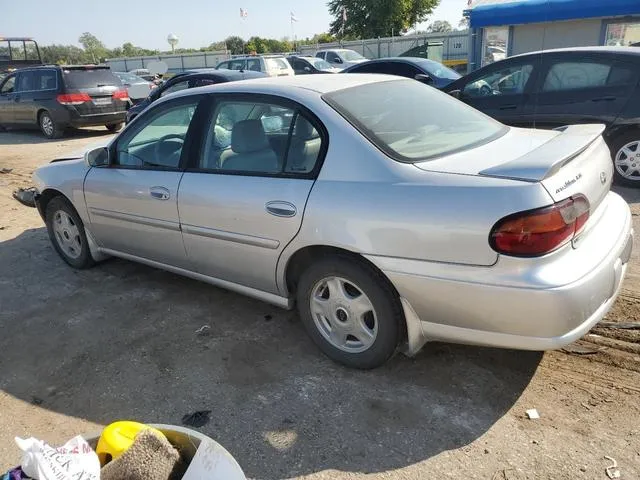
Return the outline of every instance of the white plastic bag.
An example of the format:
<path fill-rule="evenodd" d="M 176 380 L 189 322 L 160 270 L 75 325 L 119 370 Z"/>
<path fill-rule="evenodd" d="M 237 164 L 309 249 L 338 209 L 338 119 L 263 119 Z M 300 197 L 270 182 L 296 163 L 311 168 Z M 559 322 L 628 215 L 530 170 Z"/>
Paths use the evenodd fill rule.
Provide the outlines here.
<path fill-rule="evenodd" d="M 33 438 L 25 439 L 15 438 L 16 443 L 23 452 L 21 467 L 26 475 L 36 480 L 100 480 L 100 463 L 97 455 L 86 441 L 80 435 L 68 441 L 63 447 L 55 448 L 40 440 Z"/>

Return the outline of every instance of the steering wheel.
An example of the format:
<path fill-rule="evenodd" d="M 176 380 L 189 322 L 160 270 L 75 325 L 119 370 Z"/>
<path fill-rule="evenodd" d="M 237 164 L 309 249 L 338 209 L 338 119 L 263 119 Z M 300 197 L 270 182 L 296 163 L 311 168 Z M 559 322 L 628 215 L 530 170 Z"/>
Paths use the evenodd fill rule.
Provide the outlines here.
<path fill-rule="evenodd" d="M 164 153 L 162 150 L 163 144 L 169 140 L 179 140 L 184 145 L 184 139 L 182 135 L 173 133 L 172 134 L 168 134 L 162 137 L 155 143 L 154 150 L 154 158 L 158 164 L 158 160 L 163 157 Z M 176 153 L 177 149 L 173 151 L 172 150 L 171 155 Z M 180 149 L 183 148 L 181 144 Z"/>
<path fill-rule="evenodd" d="M 480 96 L 489 96 L 493 94 L 493 91 L 489 84 L 484 83 L 486 84 L 481 85 L 479 89 L 479 92 Z"/>

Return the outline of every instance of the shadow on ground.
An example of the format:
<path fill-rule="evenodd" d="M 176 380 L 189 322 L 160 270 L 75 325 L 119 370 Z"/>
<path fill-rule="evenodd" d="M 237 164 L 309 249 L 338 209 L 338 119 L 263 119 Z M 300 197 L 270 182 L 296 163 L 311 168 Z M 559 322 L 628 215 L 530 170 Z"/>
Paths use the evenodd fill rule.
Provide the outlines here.
<path fill-rule="evenodd" d="M 309 341 L 295 315 L 210 286 L 125 261 L 111 260 L 87 271 L 74 271 L 61 261 L 50 246 L 44 228 L 24 232 L 17 238 L 0 243 L 0 305 L 0 372 L 0 388 L 15 397 L 61 413 L 103 423 L 125 418 L 179 425 L 184 414 L 211 409 L 211 421 L 199 430 L 222 443 L 236 458 L 250 478 L 277 479 L 332 469 L 350 472 L 378 472 L 404 467 L 469 443 L 483 434 L 511 408 L 531 379 L 542 356 L 538 353 L 506 351 L 444 345 L 430 346 L 413 360 L 399 355 L 383 368 L 369 372 L 345 370 L 325 359 Z M 194 333 L 205 324 L 204 336 Z"/>
<path fill-rule="evenodd" d="M 34 144 L 48 143 L 80 138 L 88 138 L 95 137 L 97 138 L 108 135 L 113 135 L 105 128 L 100 129 L 70 129 L 66 130 L 64 136 L 60 139 L 51 140 L 44 137 L 40 131 L 35 129 L 11 129 L 0 132 L 0 145 L 11 145 Z"/>

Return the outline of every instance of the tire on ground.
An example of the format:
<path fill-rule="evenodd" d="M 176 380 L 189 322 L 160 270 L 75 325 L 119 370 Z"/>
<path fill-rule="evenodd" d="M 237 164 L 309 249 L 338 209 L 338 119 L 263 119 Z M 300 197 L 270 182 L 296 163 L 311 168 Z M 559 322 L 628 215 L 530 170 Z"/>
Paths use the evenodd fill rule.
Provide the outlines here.
<path fill-rule="evenodd" d="M 302 273 L 297 286 L 297 306 L 303 325 L 314 342 L 330 359 L 349 367 L 367 369 L 379 367 L 392 357 L 402 339 L 404 328 L 404 317 L 398 295 L 388 281 L 374 267 L 346 256 L 338 255 L 316 261 Z M 317 286 L 323 279 L 334 276 L 342 278 L 355 286 L 368 297 L 375 311 L 377 334 L 372 344 L 364 351 L 357 353 L 346 352 L 335 346 L 325 338 L 315 323 L 310 304 L 312 296 Z"/>
<path fill-rule="evenodd" d="M 47 229 L 51 242 L 55 249 L 64 261 L 71 266 L 77 269 L 87 269 L 95 264 L 90 252 L 86 234 L 83 223 L 75 209 L 67 199 L 62 196 L 57 196 L 50 200 L 47 205 L 45 216 Z M 62 245 L 63 241 L 61 236 L 65 235 L 65 232 L 56 231 L 54 227 L 54 222 L 58 222 L 58 213 L 64 213 L 69 217 L 70 221 L 68 230 L 73 231 L 74 226 L 77 230 L 78 242 L 80 246 L 79 251 L 77 256 L 72 256 L 65 251 Z"/>
<path fill-rule="evenodd" d="M 40 129 L 42 133 L 46 138 L 51 139 L 56 139 L 62 137 L 64 132 L 64 128 L 60 125 L 54 121 L 49 112 L 45 110 L 41 112 L 38 118 Z"/>
<path fill-rule="evenodd" d="M 614 180 L 616 184 L 633 187 L 640 187 L 640 129 L 635 129 L 622 134 L 613 140 L 610 144 L 611 155 L 614 166 Z M 631 144 L 636 150 L 628 150 L 636 156 L 630 159 L 631 165 L 635 163 L 638 172 L 635 177 L 636 179 L 630 178 L 626 176 L 619 170 L 619 166 L 616 164 L 616 160 L 621 150 L 626 146 Z M 620 168 L 620 170 L 626 170 L 621 168 Z M 635 168 L 631 166 L 629 168 Z M 627 156 L 623 153 L 622 155 Z"/>

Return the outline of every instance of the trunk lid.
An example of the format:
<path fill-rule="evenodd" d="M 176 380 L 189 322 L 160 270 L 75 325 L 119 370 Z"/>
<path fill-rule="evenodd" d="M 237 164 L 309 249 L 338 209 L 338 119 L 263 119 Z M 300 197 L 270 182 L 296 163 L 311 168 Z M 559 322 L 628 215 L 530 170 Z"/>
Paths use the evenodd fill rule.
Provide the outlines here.
<path fill-rule="evenodd" d="M 613 167 L 608 148 L 601 136 L 605 126 L 596 123 L 586 125 L 574 125 L 551 131 L 512 128 L 507 134 L 495 141 L 472 150 L 429 161 L 416 163 L 417 167 L 424 170 L 507 179 L 531 183 L 541 182 L 555 203 L 576 194 L 581 194 L 588 198 L 592 213 L 609 191 L 613 174 Z"/>

